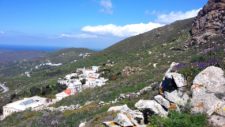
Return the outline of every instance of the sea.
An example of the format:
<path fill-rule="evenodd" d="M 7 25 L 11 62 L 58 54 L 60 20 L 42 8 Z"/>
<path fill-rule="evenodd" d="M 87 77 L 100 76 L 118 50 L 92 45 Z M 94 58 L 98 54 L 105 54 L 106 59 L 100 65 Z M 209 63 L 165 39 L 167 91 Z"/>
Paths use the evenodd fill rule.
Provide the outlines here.
<path fill-rule="evenodd" d="M 58 47 L 54 47 L 40 46 L 29 46 L 15 45 L 0 45 L 0 50 L 13 51 L 44 51 L 49 52 L 56 51 L 61 49 L 63 48 Z"/>

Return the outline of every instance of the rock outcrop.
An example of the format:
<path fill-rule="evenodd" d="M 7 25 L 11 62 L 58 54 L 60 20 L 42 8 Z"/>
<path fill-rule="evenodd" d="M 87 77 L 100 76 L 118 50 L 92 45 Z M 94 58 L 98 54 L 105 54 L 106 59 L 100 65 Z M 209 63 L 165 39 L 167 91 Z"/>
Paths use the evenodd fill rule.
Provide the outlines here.
<path fill-rule="evenodd" d="M 161 95 L 156 95 L 154 98 L 158 103 L 167 109 L 171 108 L 170 107 L 170 102 Z"/>
<path fill-rule="evenodd" d="M 108 110 L 108 112 L 116 112 L 118 113 L 116 117 L 115 117 L 113 121 L 104 122 L 103 124 L 108 127 L 132 127 L 136 126 L 140 127 L 145 126 L 144 123 L 144 119 L 143 115 L 140 111 L 136 110 L 132 110 L 126 105 L 121 105 L 123 106 L 118 106 L 110 107 Z"/>
<path fill-rule="evenodd" d="M 178 64 L 172 63 L 171 66 L 166 73 L 160 86 L 159 95 L 154 96 L 154 100 L 140 100 L 135 104 L 136 110 L 132 110 L 126 105 L 116 106 L 109 108 L 108 112 L 116 112 L 117 114 L 113 121 L 105 122 L 103 123 L 108 127 L 128 127 L 132 126 L 133 127 L 137 126 L 140 127 L 145 126 L 145 124 L 149 122 L 148 120 L 151 115 L 158 115 L 162 117 L 167 117 L 169 111 L 173 110 L 180 111 L 180 108 L 185 108 L 190 100 L 191 110 L 194 113 L 203 113 L 208 115 L 208 121 L 212 126 L 219 127 L 225 127 L 225 82 L 224 71 L 220 68 L 213 66 L 208 67 L 197 75 L 194 80 L 191 89 L 192 94 L 192 98 L 189 97 L 187 93 L 187 83 L 183 75 L 173 71 L 173 68 Z"/>
<path fill-rule="evenodd" d="M 122 71 L 122 76 L 127 77 L 134 74 L 142 71 L 143 70 L 139 67 L 134 67 L 126 66 Z"/>
<path fill-rule="evenodd" d="M 176 90 L 175 90 L 171 92 L 169 92 L 165 91 L 164 94 L 165 98 L 169 100 L 169 101 L 174 103 L 180 106 L 183 106 L 184 107 L 187 103 L 189 99 L 189 96 L 185 93 L 180 93 Z"/>
<path fill-rule="evenodd" d="M 225 33 L 225 0 L 209 0 L 208 2 L 198 14 L 193 23 L 191 33 L 193 38 L 192 39 L 192 43 L 198 43 L 198 44 L 207 42 L 207 40 L 211 37 L 215 35 L 224 35 Z"/>
<path fill-rule="evenodd" d="M 168 112 L 164 110 L 164 108 L 158 103 L 154 100 L 139 100 L 135 105 L 135 107 L 141 111 L 148 110 L 152 111 L 153 113 L 161 116 L 164 117 L 168 115 Z"/>
<path fill-rule="evenodd" d="M 115 117 L 113 121 L 104 122 L 103 124 L 107 126 L 108 127 L 122 127 L 139 126 L 137 127 L 145 126 L 144 124 L 148 123 L 148 118 L 152 115 L 158 115 L 162 117 L 167 117 L 168 113 L 168 111 L 173 110 L 180 111 L 180 107 L 184 107 L 188 101 L 189 97 L 183 89 L 183 88 L 187 86 L 187 83 L 183 75 L 175 72 L 173 72 L 174 67 L 179 64 L 173 62 L 170 66 L 170 67 L 166 72 L 162 82 L 159 87 L 160 87 L 160 94 L 155 96 L 153 100 L 139 100 L 135 105 L 135 106 L 139 111 L 135 110 L 131 110 L 127 105 L 119 106 L 115 106 L 108 109 L 108 112 L 116 112 L 118 113 L 116 117 Z M 145 88 L 144 88 L 137 93 L 137 95 L 140 95 L 146 92 L 150 92 L 151 88 L 153 87 L 149 86 Z M 121 95 L 120 99 L 121 98 L 126 98 L 127 95 Z"/>
<path fill-rule="evenodd" d="M 210 66 L 198 74 L 194 79 L 192 87 L 191 86 L 192 96 L 191 103 L 192 107 L 191 111 L 195 113 L 205 113 L 208 115 L 209 119 L 209 123 L 217 127 L 224 127 L 225 125 L 225 82 L 224 71 L 220 68 L 214 66 Z"/>

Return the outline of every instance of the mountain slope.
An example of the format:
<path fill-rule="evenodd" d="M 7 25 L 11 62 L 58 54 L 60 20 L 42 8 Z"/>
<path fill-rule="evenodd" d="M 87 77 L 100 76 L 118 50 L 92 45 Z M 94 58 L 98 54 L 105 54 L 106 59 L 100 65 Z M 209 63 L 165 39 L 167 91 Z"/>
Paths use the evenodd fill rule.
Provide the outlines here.
<path fill-rule="evenodd" d="M 80 109 L 57 112 L 42 111 L 38 112 L 25 111 L 21 113 L 17 113 L 9 117 L 2 121 L 0 126 L 50 126 L 78 126 L 81 122 L 88 121 L 88 125 L 92 126 L 101 127 L 104 120 L 110 119 L 116 114 L 111 114 L 105 113 L 110 106 L 116 105 L 127 104 L 131 109 L 139 99 L 152 99 L 158 92 L 158 85 L 161 81 L 165 72 L 173 61 L 181 63 L 177 70 L 186 77 L 188 82 L 188 87 L 192 85 L 193 78 L 197 73 L 208 66 L 213 65 L 218 66 L 225 69 L 225 55 L 224 36 L 209 39 L 206 44 L 200 46 L 201 48 L 194 46 L 183 48 L 187 43 L 191 43 L 193 36 L 190 32 L 192 28 L 193 19 L 188 19 L 186 20 L 178 21 L 169 25 L 126 39 L 108 48 L 101 52 L 95 53 L 86 59 L 82 59 L 74 63 L 68 63 L 57 68 L 42 70 L 33 73 L 33 78 L 18 77 L 10 80 L 14 80 L 11 84 L 18 82 L 22 83 L 17 85 L 18 91 L 22 96 L 29 96 L 29 90 L 32 86 L 41 87 L 48 85 L 54 85 L 59 77 L 62 77 L 69 73 L 74 72 L 79 67 L 88 67 L 94 65 L 101 66 L 101 71 L 106 72 L 104 76 L 110 79 L 106 86 L 85 90 L 76 96 L 70 96 L 52 106 L 57 107 L 74 105 L 78 104 L 83 105 Z M 151 86 L 151 90 L 137 97 L 132 95 L 133 92 L 137 92 L 147 86 Z M 116 102 L 114 100 L 122 95 L 120 94 L 126 94 L 131 95 L 130 97 Z M 125 68 L 138 68 L 137 71 L 132 72 L 129 76 L 124 74 L 128 70 Z M 109 104 L 103 106 L 98 103 L 102 101 Z M 216 49 L 211 45 L 213 41 L 216 42 Z M 108 63 L 113 64 L 113 66 L 107 66 Z M 198 125 L 202 127 L 206 125 Z"/>
<path fill-rule="evenodd" d="M 85 55 L 85 53 L 94 53 L 95 51 L 83 48 L 67 48 L 69 49 L 64 49 L 56 51 L 47 52 L 41 51 L 8 51 L 0 52 L 0 61 L 1 65 L 0 68 L 0 76 L 3 77 L 11 77 L 16 76 L 25 72 L 28 71 L 28 72 L 34 68 L 35 68 L 35 66 L 49 62 L 54 63 L 59 63 L 66 64 L 72 62 L 74 62 L 83 58 L 84 57 L 79 55 Z M 5 62 L 3 63 L 2 64 L 1 62 Z"/>
<path fill-rule="evenodd" d="M 181 21 L 176 21 L 176 22 L 166 26 L 159 28 L 153 30 L 136 36 L 130 37 L 104 50 L 105 53 L 114 52 L 125 53 L 130 52 L 136 50 L 141 50 L 149 48 L 157 44 L 162 44 L 164 43 L 173 41 L 177 39 L 177 37 L 179 37 L 183 35 L 184 33 L 188 33 L 191 29 L 191 27 L 190 27 L 193 21 L 193 19 L 189 19 Z"/>
<path fill-rule="evenodd" d="M 76 62 L 77 63 L 69 63 L 55 69 L 41 71 L 33 73 L 33 78 L 26 78 L 26 82 L 20 79 L 16 78 L 17 82 L 22 81 L 26 87 L 25 89 L 20 89 L 20 94 L 27 90 L 29 96 L 29 88 L 32 86 L 40 87 L 41 86 L 45 86 L 49 84 L 54 85 L 59 77 L 62 77 L 66 74 L 73 72 L 79 67 L 98 65 L 102 67 L 101 70 L 109 70 L 105 76 L 111 80 L 104 86 L 100 88 L 89 89 L 84 91 L 76 96 L 72 96 L 65 99 L 55 105 L 57 107 L 64 105 L 70 105 L 83 104 L 88 101 L 94 101 L 97 103 L 100 101 L 108 102 L 113 100 L 123 93 L 137 92 L 144 87 L 161 80 L 164 73 L 172 61 L 189 62 L 186 58 L 190 58 L 194 54 L 194 51 L 188 50 L 183 50 L 183 47 L 186 41 L 190 39 L 190 31 L 192 19 L 187 20 L 179 21 L 167 26 L 133 37 L 123 41 L 101 52 L 93 54 L 89 57 Z M 37 113 L 31 112 L 33 121 L 28 122 L 31 124 L 26 125 L 28 119 L 24 118 L 25 113 L 19 113 L 4 120 L 2 124 L 5 126 L 12 126 L 16 124 L 10 120 L 20 117 L 25 119 L 22 121 L 17 121 L 17 126 L 29 126 L 33 125 L 42 126 L 52 126 L 50 122 L 46 123 L 43 121 L 51 121 L 55 119 L 59 122 L 59 126 L 77 126 L 82 121 L 92 119 L 97 114 L 105 112 L 109 106 L 100 107 L 94 104 L 83 108 L 83 109 L 72 112 L 64 112 L 62 113 L 52 112 L 45 117 L 42 116 L 44 112 Z M 142 70 L 129 76 L 124 76 L 123 71 L 126 66 L 138 68 Z M 156 88 L 151 92 L 139 97 L 142 98 L 151 98 L 154 94 L 158 92 Z M 124 103 L 132 105 L 140 98 L 135 98 L 131 100 L 126 100 L 118 103 Z M 115 65 L 111 67 L 106 66 L 109 60 Z M 160 31 L 160 35 L 157 35 L 156 31 Z M 131 46 L 127 49 L 128 45 Z M 22 85 L 21 88 L 25 88 Z M 58 116 L 57 118 L 53 116 Z M 141 42 L 141 45 L 138 43 Z"/>
<path fill-rule="evenodd" d="M 47 52 L 41 51 L 20 51 L 4 50 L 5 49 L 1 50 L 0 48 L 0 63 L 5 65 L 11 62 L 13 62 L 23 60 L 25 59 L 30 60 L 35 59 L 39 59 L 43 57 L 47 54 Z"/>

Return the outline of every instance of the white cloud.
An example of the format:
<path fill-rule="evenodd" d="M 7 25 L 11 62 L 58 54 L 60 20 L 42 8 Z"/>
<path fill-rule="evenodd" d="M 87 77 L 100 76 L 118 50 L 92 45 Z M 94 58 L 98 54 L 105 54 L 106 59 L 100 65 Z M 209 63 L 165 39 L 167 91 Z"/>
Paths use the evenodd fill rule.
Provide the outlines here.
<path fill-rule="evenodd" d="M 178 20 L 181 20 L 194 17 L 197 16 L 198 12 L 202 9 L 192 9 L 194 10 L 185 11 L 187 12 L 179 11 L 173 11 L 167 14 L 157 14 L 156 12 L 157 16 L 156 22 L 157 22 L 165 24 L 171 23 Z"/>
<path fill-rule="evenodd" d="M 154 20 L 154 22 L 145 23 L 133 24 L 129 24 L 121 26 L 115 25 L 116 24 L 111 24 L 92 26 L 84 26 L 81 30 L 84 32 L 92 33 L 102 35 L 111 35 L 119 37 L 127 37 L 137 35 L 151 30 L 165 25 L 173 22 L 177 20 L 180 20 L 195 17 L 201 9 L 192 9 L 194 10 L 186 11 L 187 12 L 179 11 L 173 11 L 169 13 L 165 14 L 160 13 L 156 11 L 149 12 L 151 11 L 147 10 L 145 12 L 146 15 L 156 15 L 156 20 Z M 112 10 L 112 4 L 110 0 L 102 0 L 101 3 L 102 7 L 104 5 L 105 8 L 111 8 Z"/>
<path fill-rule="evenodd" d="M 97 35 L 87 34 L 85 33 L 81 33 L 83 34 L 62 34 L 58 37 L 61 38 L 68 38 L 81 39 L 88 39 L 93 38 L 91 39 L 95 38 L 99 38 L 98 37 Z"/>
<path fill-rule="evenodd" d="M 102 7 L 100 11 L 107 14 L 113 14 L 113 5 L 111 1 L 112 0 L 101 0 L 100 3 L 101 8 Z"/>
<path fill-rule="evenodd" d="M 151 30 L 155 28 L 163 26 L 163 24 L 156 23 L 150 22 L 146 24 L 142 23 L 136 24 L 130 24 L 122 26 L 118 26 L 113 24 L 102 25 L 94 26 L 86 26 L 82 28 L 82 31 L 85 32 L 93 33 L 103 35 L 112 34 L 110 35 L 121 37 L 127 37 L 140 34 Z"/>

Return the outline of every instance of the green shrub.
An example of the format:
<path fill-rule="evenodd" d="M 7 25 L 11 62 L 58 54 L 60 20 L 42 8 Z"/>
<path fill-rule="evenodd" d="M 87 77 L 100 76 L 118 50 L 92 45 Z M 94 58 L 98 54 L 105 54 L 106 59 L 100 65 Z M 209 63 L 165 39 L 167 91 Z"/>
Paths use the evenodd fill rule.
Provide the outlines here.
<path fill-rule="evenodd" d="M 207 119 L 205 115 L 201 114 L 196 114 L 184 113 L 174 112 L 170 112 L 168 116 L 168 118 L 164 118 L 155 115 L 150 118 L 150 122 L 151 124 L 147 127 L 206 127 L 207 125 Z"/>
<path fill-rule="evenodd" d="M 189 66 L 184 68 L 183 68 L 179 70 L 179 73 L 183 74 L 186 79 L 188 83 L 189 87 L 191 86 L 192 82 L 197 74 L 200 73 L 201 69 L 197 68 L 198 67 Z"/>
<path fill-rule="evenodd" d="M 194 55 L 193 57 L 192 55 L 191 62 L 193 62 L 206 61 L 208 58 L 206 56 L 200 55 Z"/>

